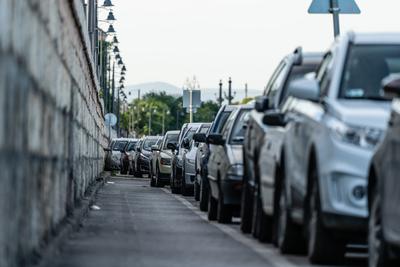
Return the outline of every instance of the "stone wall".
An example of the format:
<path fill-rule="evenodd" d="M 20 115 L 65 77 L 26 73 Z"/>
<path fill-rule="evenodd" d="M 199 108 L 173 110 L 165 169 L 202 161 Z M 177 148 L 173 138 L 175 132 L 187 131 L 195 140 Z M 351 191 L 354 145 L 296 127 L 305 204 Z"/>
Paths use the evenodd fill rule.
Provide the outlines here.
<path fill-rule="evenodd" d="M 91 55 L 85 15 L 81 0 L 0 0 L 0 201 L 0 266 L 21 266 L 35 254 L 43 243 L 55 232 L 60 224 L 79 202 L 88 186 L 103 169 L 103 148 L 107 143 L 103 122 L 103 109 L 98 94 L 98 84 Z"/>

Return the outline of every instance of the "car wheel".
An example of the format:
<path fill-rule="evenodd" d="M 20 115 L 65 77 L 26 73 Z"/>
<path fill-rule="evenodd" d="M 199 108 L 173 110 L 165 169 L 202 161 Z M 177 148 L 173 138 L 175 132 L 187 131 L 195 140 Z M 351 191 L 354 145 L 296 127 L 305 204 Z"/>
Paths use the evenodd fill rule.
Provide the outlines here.
<path fill-rule="evenodd" d="M 218 200 L 217 217 L 217 221 L 220 223 L 227 224 L 232 222 L 232 208 L 230 205 L 224 204 L 224 199 L 222 193 L 220 193 L 219 196 Z"/>
<path fill-rule="evenodd" d="M 333 237 L 325 228 L 322 221 L 322 214 L 320 206 L 320 202 L 319 189 L 317 177 L 317 170 L 315 167 L 311 174 L 311 183 L 310 194 L 308 204 L 307 233 L 308 231 L 308 258 L 312 264 L 326 264 L 341 263 L 344 261 L 345 251 L 345 244 L 340 242 Z M 294 242 L 291 239 L 290 242 Z"/>
<path fill-rule="evenodd" d="M 158 163 L 156 167 L 155 179 L 156 183 L 156 187 L 164 187 L 164 184 L 159 180 L 160 174 Z"/>
<path fill-rule="evenodd" d="M 250 187 L 250 186 L 247 181 L 243 181 L 243 187 L 241 199 L 241 209 L 240 213 L 241 217 L 241 223 L 240 227 L 242 232 L 245 233 L 250 233 L 252 228 L 253 205 L 252 197 L 252 193 Z"/>
<path fill-rule="evenodd" d="M 208 220 L 213 221 L 217 219 L 218 203 L 216 199 L 212 196 L 211 191 L 209 191 L 208 198 Z"/>
<path fill-rule="evenodd" d="M 194 197 L 195 201 L 199 201 L 200 199 L 200 186 L 196 179 L 194 183 Z"/>
<path fill-rule="evenodd" d="M 276 215 L 277 219 L 277 245 L 280 250 L 282 254 L 294 253 L 298 252 L 299 248 L 302 244 L 301 237 L 301 229 L 295 225 L 290 216 L 288 210 L 286 187 L 284 180 L 282 181 L 278 198 L 279 204 Z"/>
<path fill-rule="evenodd" d="M 172 168 L 170 183 L 171 193 L 174 194 L 179 194 L 180 192 L 180 188 L 176 187 L 175 184 L 175 176 L 176 178 L 175 174 L 176 174 L 175 168 Z"/>
<path fill-rule="evenodd" d="M 368 243 L 368 247 L 369 257 L 368 259 L 369 267 L 383 267 L 388 265 L 388 255 L 387 246 L 383 237 L 382 221 L 381 212 L 381 198 L 378 193 L 376 188 L 374 188 L 370 201 L 372 202 L 369 220 Z"/>
<path fill-rule="evenodd" d="M 190 196 L 192 192 L 190 190 L 187 186 L 186 184 L 185 173 L 185 169 L 184 167 L 182 172 L 181 189 L 181 194 L 184 196 Z"/>
<path fill-rule="evenodd" d="M 206 181 L 204 181 L 201 177 L 200 185 L 200 189 L 199 206 L 200 210 L 205 212 L 209 209 L 208 208 L 209 188 Z"/>
<path fill-rule="evenodd" d="M 253 213 L 252 224 L 253 222 L 252 232 L 253 236 L 261 242 L 271 242 L 272 238 L 272 218 L 270 218 L 265 213 L 262 206 L 262 201 L 260 191 L 259 183 L 256 183 L 256 186 L 254 190 L 253 203 Z"/>

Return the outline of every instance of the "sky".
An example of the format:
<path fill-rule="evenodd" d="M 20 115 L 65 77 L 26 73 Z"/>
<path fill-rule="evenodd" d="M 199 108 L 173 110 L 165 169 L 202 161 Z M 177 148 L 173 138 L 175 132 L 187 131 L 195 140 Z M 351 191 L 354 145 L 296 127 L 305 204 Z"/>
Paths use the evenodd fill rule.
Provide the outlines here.
<path fill-rule="evenodd" d="M 114 25 L 120 41 L 119 47 L 127 69 L 126 85 L 160 81 L 182 87 L 187 77 L 196 76 L 202 88 L 217 88 L 220 78 L 226 83 L 231 76 L 235 87 L 243 87 L 246 82 L 251 89 L 263 90 L 268 81 L 269 77 L 279 62 L 286 54 L 290 53 L 298 46 L 303 46 L 304 51 L 327 51 L 333 39 L 332 15 L 311 15 L 306 12 L 312 0 L 113 0 L 115 14 L 117 21 Z M 359 15 L 341 15 L 341 32 L 351 30 L 365 32 L 392 32 L 400 30 L 400 0 L 356 0 L 363 14 Z"/>

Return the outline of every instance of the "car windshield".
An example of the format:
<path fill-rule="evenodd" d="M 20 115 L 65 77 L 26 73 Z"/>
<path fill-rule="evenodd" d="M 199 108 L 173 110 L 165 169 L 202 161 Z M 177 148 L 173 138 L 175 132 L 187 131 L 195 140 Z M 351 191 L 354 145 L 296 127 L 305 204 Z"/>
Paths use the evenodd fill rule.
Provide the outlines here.
<path fill-rule="evenodd" d="M 220 116 L 218 121 L 217 121 L 213 127 L 213 129 L 211 129 L 212 133 L 221 133 L 222 130 L 226 122 L 230 115 L 231 115 L 232 111 L 224 111 Z"/>
<path fill-rule="evenodd" d="M 352 99 L 361 99 L 384 100 L 388 100 L 383 95 L 381 88 L 383 79 L 391 74 L 400 72 L 400 45 L 355 45 L 350 48 L 348 57 L 344 71 L 341 85 L 341 89 L 339 94 L 339 98 Z"/>
<path fill-rule="evenodd" d="M 113 147 L 113 151 L 119 151 L 123 150 L 126 146 L 128 142 L 126 141 L 116 141 Z"/>
<path fill-rule="evenodd" d="M 150 151 L 151 151 L 151 147 L 157 143 L 157 139 L 146 139 L 143 144 L 143 150 Z"/>
<path fill-rule="evenodd" d="M 177 134 L 170 134 L 166 136 L 166 139 L 164 143 L 163 150 L 168 150 L 167 145 L 168 143 L 172 143 L 176 144 L 178 141 L 178 139 L 179 135 Z"/>
<path fill-rule="evenodd" d="M 126 150 L 129 152 L 134 150 L 137 143 L 138 142 L 130 142 L 128 145 Z"/>
<path fill-rule="evenodd" d="M 244 126 L 248 118 L 250 110 L 246 109 L 245 110 L 241 110 L 237 117 L 235 122 L 233 126 L 232 133 L 230 139 L 230 144 L 233 144 L 238 145 L 243 144 L 245 132 L 245 128 Z"/>

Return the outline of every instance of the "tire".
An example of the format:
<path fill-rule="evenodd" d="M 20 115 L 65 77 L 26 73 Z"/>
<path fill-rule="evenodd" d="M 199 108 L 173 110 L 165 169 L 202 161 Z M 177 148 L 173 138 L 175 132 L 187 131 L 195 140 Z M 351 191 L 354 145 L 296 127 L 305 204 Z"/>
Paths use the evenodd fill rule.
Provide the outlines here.
<path fill-rule="evenodd" d="M 224 224 L 228 224 L 232 222 L 232 208 L 230 205 L 224 204 L 224 201 L 222 193 L 220 193 L 219 196 L 218 200 L 217 217 L 217 221 L 220 223 Z"/>
<path fill-rule="evenodd" d="M 218 203 L 216 199 L 212 196 L 211 191 L 209 191 L 208 200 L 208 219 L 209 221 L 213 221 L 217 220 Z"/>
<path fill-rule="evenodd" d="M 252 232 L 253 236 L 263 243 L 272 241 L 272 218 L 268 217 L 265 213 L 262 206 L 262 202 L 259 183 L 257 183 L 254 191 L 253 204 Z"/>
<path fill-rule="evenodd" d="M 389 262 L 388 252 L 387 245 L 383 237 L 382 223 L 381 208 L 381 198 L 375 187 L 370 198 L 371 204 L 371 209 L 369 218 L 368 231 L 368 250 L 369 254 L 368 261 L 368 267 L 381 267 L 388 266 Z"/>
<path fill-rule="evenodd" d="M 203 177 L 200 184 L 200 190 L 199 205 L 199 209 L 202 211 L 207 212 L 208 210 L 208 205 L 209 191 L 209 187 L 207 181 L 203 180 Z"/>
<path fill-rule="evenodd" d="M 159 179 L 160 176 L 159 167 L 157 163 L 156 170 L 155 179 L 155 183 L 156 187 L 164 187 L 164 185 Z"/>
<path fill-rule="evenodd" d="M 176 173 L 175 168 L 172 168 L 171 177 L 170 183 L 171 193 L 174 194 L 179 194 L 180 192 L 180 188 L 176 187 L 175 184 L 175 176 L 176 178 L 175 173 Z"/>
<path fill-rule="evenodd" d="M 184 196 L 191 196 L 193 193 L 193 191 L 188 188 L 186 184 L 185 175 L 185 169 L 184 167 L 182 173 L 181 190 L 181 194 Z"/>
<path fill-rule="evenodd" d="M 197 178 L 196 181 L 194 183 L 194 197 L 195 201 L 199 201 L 200 199 L 200 186 L 197 181 Z"/>
<path fill-rule="evenodd" d="M 309 215 L 307 219 L 308 247 L 308 255 L 309 261 L 313 264 L 336 264 L 344 262 L 345 250 L 345 244 L 335 239 L 331 232 L 328 231 L 324 226 L 322 220 L 322 214 L 320 206 L 320 201 L 317 170 L 315 167 L 311 173 L 311 184 L 309 196 L 308 207 Z"/>
<path fill-rule="evenodd" d="M 155 187 L 156 185 L 155 181 L 153 177 L 150 177 L 150 185 L 151 187 Z"/>
<path fill-rule="evenodd" d="M 241 199 L 241 209 L 240 213 L 241 219 L 241 223 L 240 228 L 243 233 L 251 233 L 252 226 L 253 208 L 252 192 L 251 191 L 250 186 L 247 181 L 244 181 Z"/>
<path fill-rule="evenodd" d="M 276 225 L 277 233 L 277 238 L 276 242 L 279 249 L 282 254 L 297 253 L 301 250 L 301 247 L 304 247 L 304 242 L 301 235 L 302 232 L 299 226 L 295 225 L 290 216 L 287 202 L 287 196 L 285 180 L 283 179 L 280 186 L 278 195 L 277 200 L 279 201 L 276 216 L 277 227 Z"/>

